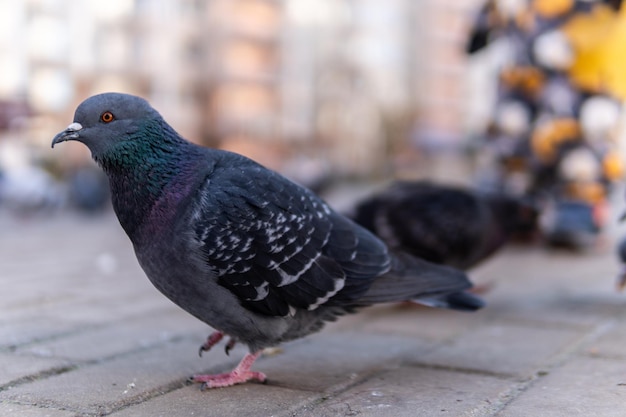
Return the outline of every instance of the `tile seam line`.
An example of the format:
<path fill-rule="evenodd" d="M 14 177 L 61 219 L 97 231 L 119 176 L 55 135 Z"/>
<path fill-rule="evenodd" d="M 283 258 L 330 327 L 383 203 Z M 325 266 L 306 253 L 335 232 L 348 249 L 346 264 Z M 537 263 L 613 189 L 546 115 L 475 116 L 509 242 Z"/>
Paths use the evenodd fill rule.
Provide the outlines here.
<path fill-rule="evenodd" d="M 537 383 L 545 374 L 563 366 L 571 359 L 578 354 L 587 346 L 593 342 L 613 328 L 618 324 L 618 320 L 614 319 L 611 319 L 599 324 L 592 330 L 553 356 L 552 360 L 537 369 L 528 379 L 514 384 L 507 390 L 501 394 L 488 406 L 481 411 L 477 408 L 463 415 L 471 417 L 481 416 L 488 417 L 496 417 L 512 402 Z"/>

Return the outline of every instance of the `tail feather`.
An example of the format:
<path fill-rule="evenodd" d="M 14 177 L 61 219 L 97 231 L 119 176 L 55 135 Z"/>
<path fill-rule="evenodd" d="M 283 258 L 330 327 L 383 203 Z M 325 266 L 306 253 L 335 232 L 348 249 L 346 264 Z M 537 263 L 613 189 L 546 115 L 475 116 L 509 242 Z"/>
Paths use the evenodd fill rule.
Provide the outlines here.
<path fill-rule="evenodd" d="M 475 295 L 465 292 L 458 292 L 437 297 L 431 297 L 421 298 L 410 300 L 413 302 L 431 307 L 444 308 L 461 311 L 469 311 L 467 312 L 475 311 L 485 306 L 484 301 Z"/>
<path fill-rule="evenodd" d="M 423 304 L 437 307 L 468 311 L 480 309 L 485 304 L 479 298 L 464 291 L 472 287 L 471 283 L 464 272 L 451 267 L 432 263 L 416 258 L 404 253 L 395 253 L 393 256 L 392 267 L 390 271 L 376 280 L 364 295 L 358 299 L 358 303 L 364 305 L 411 300 Z"/>

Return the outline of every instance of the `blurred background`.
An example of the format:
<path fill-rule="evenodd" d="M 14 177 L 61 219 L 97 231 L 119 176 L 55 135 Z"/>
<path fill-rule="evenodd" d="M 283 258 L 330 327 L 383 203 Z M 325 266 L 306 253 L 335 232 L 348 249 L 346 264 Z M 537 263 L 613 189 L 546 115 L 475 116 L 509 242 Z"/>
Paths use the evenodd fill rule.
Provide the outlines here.
<path fill-rule="evenodd" d="M 481 1 L 377 0 L 129 0 L 92 1 L 66 0 L 30 0 L 17 2 L 0 1 L 0 169 L 6 173 L 33 164 L 42 168 L 56 180 L 69 180 L 73 170 L 90 164 L 88 150 L 73 144 L 54 154 L 49 148 L 52 136 L 71 122 L 75 107 L 89 95 L 109 90 L 145 96 L 182 135 L 194 141 L 243 153 L 312 187 L 335 178 L 389 178 L 397 175 L 414 176 L 422 148 L 456 150 L 466 147 L 471 136 L 485 127 L 496 85 L 483 70 L 474 70 L 465 52 L 468 33 Z"/>
<path fill-rule="evenodd" d="M 145 96 L 182 135 L 197 143 L 240 152 L 318 191 L 346 182 L 380 183 L 392 179 L 430 178 L 541 199 L 541 207 L 575 201 L 585 204 L 597 230 L 607 221 L 597 219 L 623 172 L 623 100 L 626 95 L 626 24 L 620 0 L 189 0 L 26 0 L 0 4 L 0 205 L 20 214 L 69 206 L 90 213 L 108 207 L 107 184 L 82 144 L 69 144 L 56 153 L 49 150 L 52 136 L 72 122 L 74 108 L 88 96 L 108 90 Z"/>

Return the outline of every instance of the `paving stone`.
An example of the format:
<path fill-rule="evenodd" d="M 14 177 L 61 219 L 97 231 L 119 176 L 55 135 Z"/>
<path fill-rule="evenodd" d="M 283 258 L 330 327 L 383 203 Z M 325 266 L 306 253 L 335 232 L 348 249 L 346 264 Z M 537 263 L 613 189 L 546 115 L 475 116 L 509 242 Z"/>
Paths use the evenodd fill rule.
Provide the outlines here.
<path fill-rule="evenodd" d="M 323 417 L 346 416 L 373 417 L 411 417 L 481 415 L 481 411 L 488 409 L 491 401 L 505 393 L 513 382 L 509 380 L 490 376 L 455 372 L 443 370 L 412 367 L 405 367 L 383 372 L 372 377 L 363 383 L 354 386 L 345 392 L 329 398 L 322 402 L 305 407 L 292 415 L 296 417 Z"/>
<path fill-rule="evenodd" d="M 499 293 L 491 295 L 487 300 L 489 308 L 483 313 L 499 320 L 509 320 L 535 322 L 572 327 L 591 328 L 604 322 L 607 317 L 621 316 L 624 312 L 624 295 L 616 294 L 611 287 L 611 283 L 607 281 L 607 288 L 600 290 L 589 289 L 584 286 L 556 287 L 549 290 L 543 290 L 523 296 L 518 295 L 513 289 L 506 290 L 506 294 Z"/>
<path fill-rule="evenodd" d="M 13 417 L 75 417 L 76 413 L 70 411 L 46 408 L 42 408 L 23 405 L 0 401 L 0 416 Z"/>
<path fill-rule="evenodd" d="M 173 342 L 157 348 L 149 349 L 109 361 L 105 361 L 23 385 L 10 390 L 0 391 L 0 399 L 43 406 L 65 407 L 87 413 L 105 413 L 128 404 L 135 403 L 165 390 L 172 386 L 179 386 L 192 374 L 206 371 L 211 368 L 214 373 L 234 366 L 236 362 L 233 358 L 228 358 L 221 352 L 209 352 L 200 359 L 197 355 L 198 341 L 183 340 Z M 234 357 L 242 354 L 239 350 L 230 356 Z"/>
<path fill-rule="evenodd" d="M 493 283 L 493 288 L 485 296 L 489 307 L 483 312 L 497 319 L 525 319 L 577 326 L 594 326 L 604 321 L 607 316 L 622 315 L 624 297 L 614 290 L 615 277 L 617 272 L 615 255 L 612 250 L 576 255 L 571 253 L 555 252 L 542 253 L 538 248 L 526 250 L 508 250 L 506 254 L 489 261 L 475 273 L 485 280 Z"/>
<path fill-rule="evenodd" d="M 51 306 L 40 313 L 60 321 L 81 321 L 98 325 L 132 318 L 138 316 L 149 316 L 165 309 L 175 306 L 161 294 L 153 293 L 154 289 L 149 288 L 140 292 L 118 293 L 110 294 L 108 298 L 93 298 L 89 297 L 60 305 Z"/>
<path fill-rule="evenodd" d="M 200 391 L 197 386 L 186 387 L 111 414 L 110 417 L 135 417 L 140 416 L 161 417 L 184 416 L 255 417 L 290 415 L 290 411 L 317 397 L 314 393 L 273 386 L 252 383 L 221 389 Z"/>
<path fill-rule="evenodd" d="M 199 359 L 195 353 L 210 329 L 177 308 L 154 289 L 137 264 L 130 243 L 112 215 L 90 221 L 69 216 L 36 219 L 20 224 L 7 220 L 0 211 L 0 276 L 3 286 L 0 305 L 0 416 L 88 416 L 114 412 L 114 417 L 174 415 L 223 416 L 396 416 L 493 416 L 503 402 L 512 399 L 499 416 L 620 415 L 624 391 L 625 297 L 613 290 L 618 267 L 612 248 L 581 255 L 537 249 L 511 248 L 469 273 L 475 282 L 495 285 L 484 296 L 489 306 L 474 314 L 390 305 L 377 306 L 330 324 L 326 331 L 283 346 L 283 353 L 261 358 L 254 368 L 268 373 L 268 385 L 252 384 L 205 392 L 196 385 L 185 386 L 183 380 L 192 373 L 229 371 L 246 351 L 240 346 L 227 358 L 220 346 Z M 584 346 L 582 351 L 561 355 L 584 337 L 603 327 L 607 332 Z M 545 369 L 550 374 L 532 381 L 527 377 Z"/>
<path fill-rule="evenodd" d="M 623 417 L 626 413 L 626 363 L 622 360 L 616 360 L 601 358 L 582 357 L 578 357 L 559 368 L 553 370 L 547 375 L 539 379 L 526 391 L 504 408 L 498 417 L 524 417 L 528 416 L 559 417 L 584 416 Z"/>
<path fill-rule="evenodd" d="M 4 321 L 0 322 L 0 348 L 7 348 L 17 346 L 31 342 L 77 331 L 84 326 L 84 323 L 80 323 L 57 320 L 47 317 L 34 316 L 36 317 L 22 317 L 21 319 L 13 321 Z"/>
<path fill-rule="evenodd" d="M 50 358 L 41 358 L 29 356 L 20 356 L 7 353 L 0 353 L 0 386 L 4 386 L 14 381 L 29 377 L 35 376 L 43 372 L 62 368 L 69 365 L 68 361 Z"/>
<path fill-rule="evenodd" d="M 363 334 L 352 332 L 345 332 L 340 334 L 326 333 L 315 335 L 294 343 L 284 345 L 281 354 L 269 357 L 255 365 L 257 369 L 266 373 L 268 377 L 268 384 L 310 391 L 329 392 L 352 383 L 374 372 L 395 367 L 409 355 L 414 356 L 433 348 L 433 344 L 419 339 L 395 335 L 382 336 L 375 334 Z"/>
<path fill-rule="evenodd" d="M 431 341 L 444 341 L 464 332 L 469 328 L 477 326 L 483 321 L 484 311 L 469 313 L 432 308 L 410 303 L 396 303 L 373 311 L 363 318 L 364 323 L 359 330 L 369 333 L 392 334 L 396 335 L 411 336 Z"/>
<path fill-rule="evenodd" d="M 208 326 L 179 309 L 175 308 L 136 318 L 110 324 L 106 326 L 87 330 L 64 337 L 29 345 L 16 351 L 17 354 L 28 353 L 46 357 L 60 357 L 77 361 L 92 361 L 147 347 L 186 335 L 195 335 L 200 339 L 205 335 L 209 334 L 211 330 Z"/>
<path fill-rule="evenodd" d="M 614 326 L 588 347 L 586 351 L 589 354 L 593 356 L 619 358 L 626 359 L 626 324 L 621 323 Z"/>
<path fill-rule="evenodd" d="M 568 345 L 578 340 L 583 336 L 584 332 L 566 328 L 550 327 L 546 328 L 523 326 L 512 323 L 504 323 L 494 324 L 490 323 L 470 331 L 455 339 L 451 342 L 418 358 L 418 362 L 453 368 L 460 368 L 500 374 L 515 375 L 521 377 L 530 375 Z"/>

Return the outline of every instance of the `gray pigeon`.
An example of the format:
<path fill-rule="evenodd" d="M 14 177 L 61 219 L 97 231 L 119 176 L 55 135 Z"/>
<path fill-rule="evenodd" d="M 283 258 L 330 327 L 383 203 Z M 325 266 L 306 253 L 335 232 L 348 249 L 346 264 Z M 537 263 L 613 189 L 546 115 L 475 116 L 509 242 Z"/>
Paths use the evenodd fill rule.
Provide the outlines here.
<path fill-rule="evenodd" d="M 232 372 L 216 375 L 197 375 L 192 378 L 207 388 L 228 386 L 254 379 L 265 382 L 265 375 L 249 369 L 264 348 L 305 336 L 322 328 L 323 324 L 357 308 L 377 303 L 415 299 L 429 305 L 469 311 L 482 307 L 482 301 L 465 291 L 472 286 L 464 273 L 449 267 L 435 265 L 405 254 L 392 254 L 382 241 L 366 230 L 336 212 L 310 191 L 241 155 L 196 145 L 183 139 L 143 98 L 118 93 L 107 93 L 87 98 L 76 110 L 73 123 L 53 138 L 52 145 L 69 140 L 81 141 L 90 149 L 93 158 L 108 176 L 114 208 L 120 223 L 132 242 L 139 263 L 154 286 L 175 303 L 216 330 L 200 348 L 200 353 L 209 349 L 226 335 L 230 337 L 227 352 L 237 341 L 247 345 L 250 351 Z"/>

